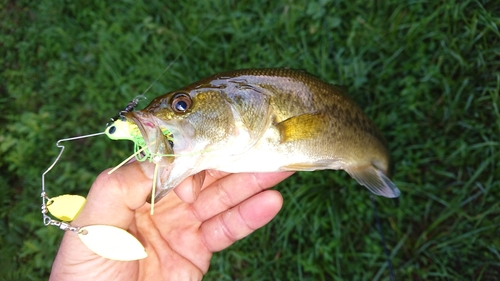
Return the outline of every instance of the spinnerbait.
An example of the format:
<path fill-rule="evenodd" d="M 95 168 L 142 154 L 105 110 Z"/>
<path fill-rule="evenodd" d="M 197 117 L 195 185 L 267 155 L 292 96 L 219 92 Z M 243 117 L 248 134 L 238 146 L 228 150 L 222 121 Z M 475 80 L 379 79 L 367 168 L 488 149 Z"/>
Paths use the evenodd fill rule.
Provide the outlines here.
<path fill-rule="evenodd" d="M 107 124 L 104 132 L 62 139 L 57 141 L 56 146 L 61 150 L 54 161 L 42 175 L 42 191 L 40 195 L 42 199 L 41 211 L 44 225 L 49 226 L 49 225 L 56 226 L 65 231 L 70 231 L 76 233 L 85 245 L 91 250 L 97 254 L 108 259 L 125 261 L 141 259 L 147 257 L 147 254 L 139 241 L 132 235 L 125 230 L 114 226 L 104 225 L 73 226 L 71 223 L 85 205 L 86 200 L 83 196 L 67 194 L 50 198 L 47 193 L 45 185 L 45 176 L 56 164 L 60 159 L 66 147 L 60 143 L 64 142 L 106 134 L 111 140 L 120 140 L 127 139 L 133 141 L 136 147 L 136 152 L 133 156 L 142 161 L 147 159 L 151 160 L 153 156 L 149 152 L 137 126 L 125 120 L 123 114 L 133 111 L 140 101 L 146 98 L 142 95 L 135 98 Z M 165 131 L 166 136 L 172 138 L 170 132 Z M 143 152 L 143 157 L 137 156 Z M 49 213 L 56 218 L 52 218 Z"/>

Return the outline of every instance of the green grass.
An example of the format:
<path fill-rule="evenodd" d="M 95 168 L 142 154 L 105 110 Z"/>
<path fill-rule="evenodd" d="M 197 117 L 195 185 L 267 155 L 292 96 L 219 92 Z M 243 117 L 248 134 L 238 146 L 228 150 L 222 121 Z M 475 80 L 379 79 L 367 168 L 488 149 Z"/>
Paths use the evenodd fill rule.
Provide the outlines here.
<path fill-rule="evenodd" d="M 41 280 L 47 278 L 62 232 L 54 227 L 44 227 L 39 212 L 40 176 L 58 154 L 57 139 L 102 131 L 104 124 L 134 97 L 142 92 L 173 62 L 146 95 L 149 99 L 213 73 L 230 69 L 265 67 L 287 67 L 306 70 L 330 82 L 347 86 L 352 97 L 366 110 L 387 138 L 394 162 L 394 180 L 402 192 L 398 207 L 389 199 L 375 198 L 397 280 L 496 280 L 500 274 L 500 123 L 499 102 L 500 80 L 500 4 L 496 1 L 263 1 L 193 1 L 125 1 L 118 3 L 114 1 L 4 1 L 0 5 L 0 171 L 0 280 Z M 267 226 L 225 251 L 215 254 L 207 280 L 389 280 L 389 275 L 368 192 L 343 172 L 323 171 L 297 174 L 276 188 L 283 193 L 285 205 L 279 216 Z M 47 177 L 51 194 L 75 193 L 84 195 L 99 172 L 118 163 L 132 152 L 130 144 L 99 137 L 68 144 L 64 158 Z"/>

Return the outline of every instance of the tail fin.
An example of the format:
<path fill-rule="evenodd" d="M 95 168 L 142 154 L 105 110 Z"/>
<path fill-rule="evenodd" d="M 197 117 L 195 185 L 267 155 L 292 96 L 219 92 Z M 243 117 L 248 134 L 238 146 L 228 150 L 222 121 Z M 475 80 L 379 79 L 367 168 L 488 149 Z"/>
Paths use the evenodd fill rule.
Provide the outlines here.
<path fill-rule="evenodd" d="M 400 191 L 396 186 L 383 172 L 372 165 L 366 165 L 368 166 L 356 167 L 350 167 L 345 169 L 346 172 L 360 184 L 368 188 L 374 194 L 390 198 L 394 198 L 400 196 Z"/>

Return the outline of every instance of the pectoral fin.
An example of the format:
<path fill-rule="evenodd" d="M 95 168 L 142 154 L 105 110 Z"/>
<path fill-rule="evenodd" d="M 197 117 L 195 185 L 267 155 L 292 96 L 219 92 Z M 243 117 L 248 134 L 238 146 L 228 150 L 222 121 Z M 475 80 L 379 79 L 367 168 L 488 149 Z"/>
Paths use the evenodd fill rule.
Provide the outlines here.
<path fill-rule="evenodd" d="M 349 167 L 344 170 L 360 184 L 368 188 L 374 194 L 390 198 L 394 198 L 400 196 L 400 191 L 396 186 L 383 172 L 372 165 L 366 165 L 368 166 L 356 167 Z"/>
<path fill-rule="evenodd" d="M 282 143 L 285 142 L 300 140 L 314 138 L 320 136 L 323 130 L 325 125 L 324 118 L 324 114 L 320 113 L 306 113 L 308 114 L 303 114 L 289 118 L 275 125 L 279 130 Z"/>

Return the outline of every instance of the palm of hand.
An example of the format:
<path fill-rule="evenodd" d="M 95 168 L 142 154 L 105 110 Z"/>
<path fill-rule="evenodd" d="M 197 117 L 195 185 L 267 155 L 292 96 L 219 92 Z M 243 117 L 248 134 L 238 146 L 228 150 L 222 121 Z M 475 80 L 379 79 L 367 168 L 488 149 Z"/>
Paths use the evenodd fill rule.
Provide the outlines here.
<path fill-rule="evenodd" d="M 123 167 L 110 176 L 103 172 L 91 188 L 85 208 L 72 224 L 79 226 L 97 224 L 107 224 L 126 229 L 141 241 L 149 256 L 145 259 L 129 262 L 107 260 L 88 250 L 75 233 L 66 233 L 53 266 L 51 280 L 80 280 L 167 280 L 200 280 L 208 269 L 213 252 L 222 250 L 264 225 L 276 215 L 282 204 L 282 199 L 278 191 L 263 191 L 289 176 L 292 173 L 246 174 L 230 174 L 213 171 L 203 172 L 187 179 L 172 192 L 155 205 L 154 215 L 150 216 L 150 204 L 143 204 L 150 191 L 151 181 L 138 166 L 147 164 L 132 163 Z"/>

